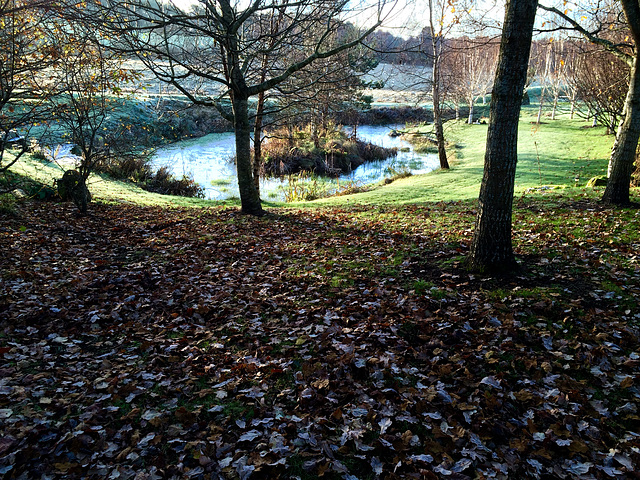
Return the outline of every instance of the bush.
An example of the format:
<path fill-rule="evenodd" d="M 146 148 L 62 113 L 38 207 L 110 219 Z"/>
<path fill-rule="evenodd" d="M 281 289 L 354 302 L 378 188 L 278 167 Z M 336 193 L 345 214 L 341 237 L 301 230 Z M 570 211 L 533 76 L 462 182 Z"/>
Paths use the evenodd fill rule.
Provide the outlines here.
<path fill-rule="evenodd" d="M 33 158 L 36 160 L 42 161 L 47 160 L 46 155 L 42 147 L 36 139 L 31 138 L 29 144 L 28 150 Z"/>
<path fill-rule="evenodd" d="M 129 155 L 110 161 L 101 168 L 101 172 L 108 174 L 110 177 L 121 180 L 129 180 L 137 183 L 144 182 L 153 177 L 153 173 L 149 157 L 142 155 Z"/>
<path fill-rule="evenodd" d="M 161 167 L 143 186 L 144 189 L 157 193 L 169 195 L 174 195 L 188 197 L 205 198 L 205 193 L 204 188 L 197 183 L 191 178 L 183 175 L 182 178 L 176 178 L 170 173 L 167 167 Z"/>
<path fill-rule="evenodd" d="M 325 196 L 325 186 L 315 178 L 305 173 L 300 173 L 302 174 L 289 175 L 287 185 L 282 187 L 284 192 L 285 202 L 308 201 L 314 200 Z"/>
<path fill-rule="evenodd" d="M 16 216 L 16 200 L 14 195 L 8 193 L 6 194 L 0 194 L 0 215 L 5 215 Z"/>
<path fill-rule="evenodd" d="M 145 190 L 161 194 L 201 198 L 205 198 L 205 191 L 203 187 L 196 183 L 193 179 L 186 176 L 179 178 L 173 176 L 166 167 L 162 167 L 158 171 L 154 172 L 151 164 L 150 155 L 127 155 L 120 158 L 114 159 L 102 166 L 100 170 L 113 178 L 133 182 Z"/>
<path fill-rule="evenodd" d="M 92 197 L 86 185 L 85 178 L 76 170 L 67 170 L 61 179 L 57 180 L 57 193 L 63 201 L 72 201 L 82 213 L 86 213 L 87 209 L 87 205 L 91 202 Z"/>

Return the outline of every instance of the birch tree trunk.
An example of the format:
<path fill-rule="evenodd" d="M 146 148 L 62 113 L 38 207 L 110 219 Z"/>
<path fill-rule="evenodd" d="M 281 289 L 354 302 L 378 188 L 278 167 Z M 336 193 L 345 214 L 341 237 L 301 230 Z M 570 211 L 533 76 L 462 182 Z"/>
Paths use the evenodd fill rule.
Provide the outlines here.
<path fill-rule="evenodd" d="M 638 49 L 636 48 L 633 64 L 631 69 L 630 86 L 626 97 L 623 115 L 624 121 L 620 124 L 610 159 L 608 170 L 608 182 L 602 198 L 602 203 L 616 205 L 628 205 L 630 201 L 630 182 L 633 169 L 638 141 L 640 137 L 640 79 Z"/>
<path fill-rule="evenodd" d="M 440 86 L 440 64 L 442 48 L 442 37 L 434 35 L 433 6 L 432 0 L 429 0 L 431 36 L 433 55 L 432 88 L 433 111 L 434 117 L 434 126 L 439 156 L 440 168 L 445 169 L 450 169 L 447 158 L 441 109 Z"/>

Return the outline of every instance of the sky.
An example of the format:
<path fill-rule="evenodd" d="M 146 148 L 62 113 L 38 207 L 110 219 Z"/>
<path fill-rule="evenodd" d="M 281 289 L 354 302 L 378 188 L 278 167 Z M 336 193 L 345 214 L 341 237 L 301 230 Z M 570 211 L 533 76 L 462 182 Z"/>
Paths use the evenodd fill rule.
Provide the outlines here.
<path fill-rule="evenodd" d="M 384 22 L 381 29 L 386 30 L 397 36 L 407 37 L 418 34 L 428 23 L 428 0 L 386 0 L 387 6 L 384 11 Z M 447 8 L 447 14 L 450 18 L 461 13 L 461 9 L 468 10 L 460 5 L 464 2 L 471 2 L 475 5 L 471 10 L 472 12 L 489 11 L 489 17 L 494 22 L 500 22 L 504 14 L 503 0 L 458 0 L 456 3 L 458 7 L 458 12 L 452 12 L 453 7 Z M 364 25 L 373 21 L 372 15 L 378 2 L 377 0 L 353 0 L 351 5 L 358 6 L 368 4 L 370 8 L 360 15 L 348 19 L 354 23 Z M 187 9 L 191 5 L 196 4 L 198 0 L 164 0 L 171 1 L 182 9 Z M 248 4 L 250 0 L 236 0 L 240 4 Z M 439 0 L 434 0 L 435 4 Z"/>

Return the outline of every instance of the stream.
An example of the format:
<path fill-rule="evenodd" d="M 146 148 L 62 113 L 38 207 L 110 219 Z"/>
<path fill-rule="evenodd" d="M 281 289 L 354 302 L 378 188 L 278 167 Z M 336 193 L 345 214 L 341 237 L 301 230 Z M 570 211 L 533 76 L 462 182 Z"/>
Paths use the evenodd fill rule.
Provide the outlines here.
<path fill-rule="evenodd" d="M 189 175 L 205 189 L 206 199 L 221 200 L 239 196 L 235 166 L 233 159 L 235 152 L 235 139 L 233 131 L 208 135 L 195 139 L 186 140 L 158 149 L 153 159 L 153 167 L 167 167 L 175 176 Z M 367 162 L 349 173 L 336 178 L 327 178 L 322 180 L 337 185 L 353 182 L 359 185 L 373 184 L 402 171 L 408 170 L 415 174 L 427 173 L 439 167 L 437 154 L 416 154 L 409 143 L 397 137 L 391 138 L 388 133 L 395 128 L 403 128 L 403 125 L 389 125 L 387 126 L 359 126 L 357 130 L 358 138 L 387 148 L 398 147 L 398 155 L 382 161 Z M 284 178 L 262 178 L 261 183 L 261 196 L 268 201 L 283 201 L 284 191 L 288 180 Z M 345 127 L 350 133 L 353 127 Z"/>

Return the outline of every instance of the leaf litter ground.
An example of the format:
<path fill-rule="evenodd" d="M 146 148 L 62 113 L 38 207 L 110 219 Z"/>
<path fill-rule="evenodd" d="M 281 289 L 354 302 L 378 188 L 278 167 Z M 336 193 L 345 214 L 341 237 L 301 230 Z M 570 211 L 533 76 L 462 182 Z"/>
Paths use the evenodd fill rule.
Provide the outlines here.
<path fill-rule="evenodd" d="M 17 216 L 3 216 L 0 228 L 2 286 L 0 296 L 0 473 L 6 478 L 137 478 L 273 478 L 380 479 L 418 478 L 637 478 L 640 467 L 639 366 L 640 216 L 637 210 L 607 210 L 590 201 L 521 201 L 515 213 L 515 245 L 525 268 L 518 276 L 499 278 L 468 274 L 462 263 L 470 242 L 474 213 L 470 203 L 394 208 L 347 207 L 329 210 L 276 210 L 261 219 L 244 216 L 232 209 L 178 210 L 97 204 L 87 217 L 78 217 L 68 204 L 21 203 Z"/>

